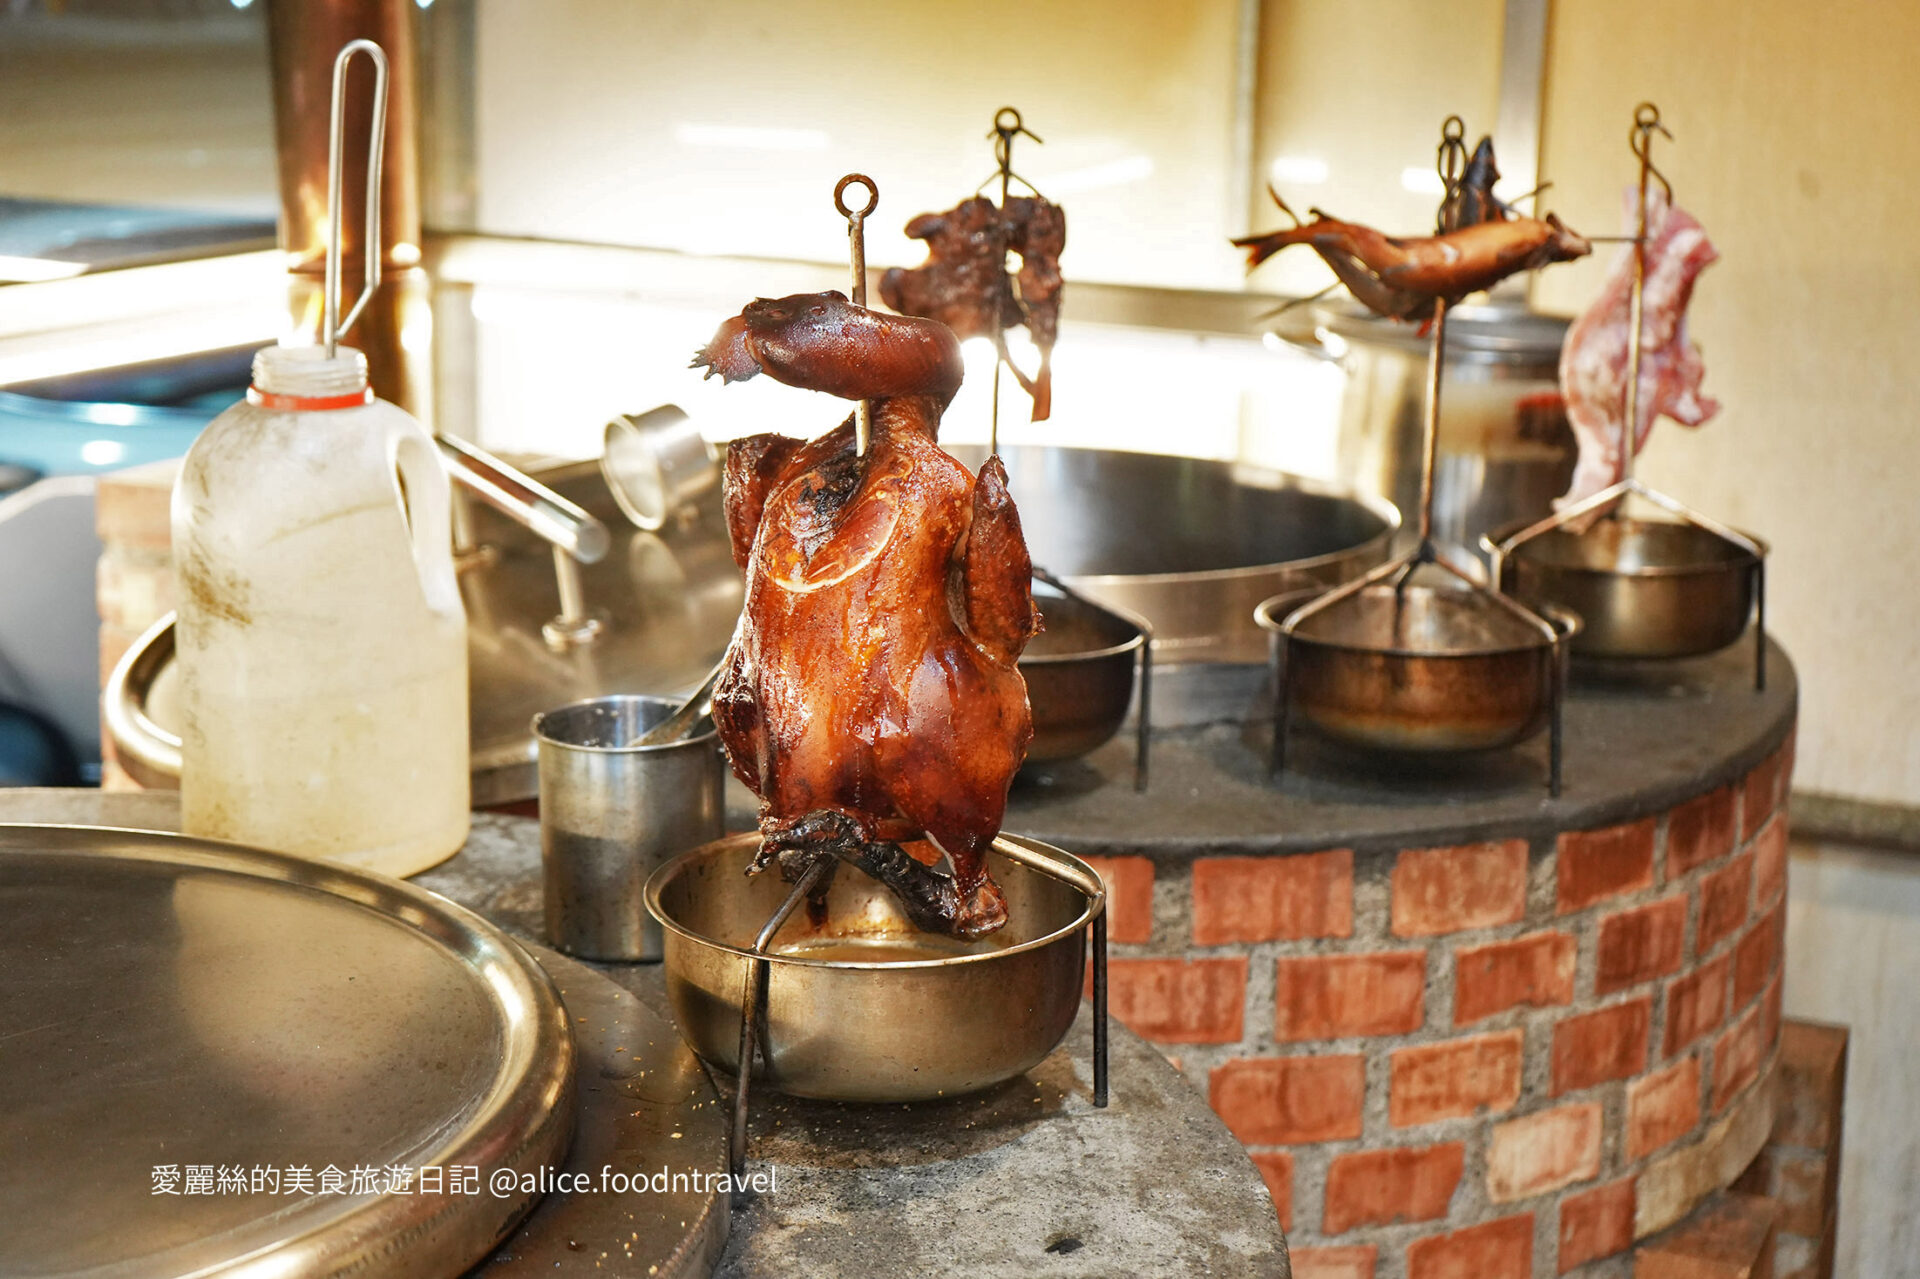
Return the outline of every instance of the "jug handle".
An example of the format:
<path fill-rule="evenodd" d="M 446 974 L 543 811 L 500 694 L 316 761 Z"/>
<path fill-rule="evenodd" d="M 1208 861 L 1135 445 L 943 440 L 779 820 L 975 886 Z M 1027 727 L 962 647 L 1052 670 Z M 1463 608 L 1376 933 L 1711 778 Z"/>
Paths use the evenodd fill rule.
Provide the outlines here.
<path fill-rule="evenodd" d="M 450 480 L 436 448 L 422 430 L 401 428 L 394 431 L 389 452 L 395 481 L 395 498 L 409 533 L 417 573 L 427 604 L 436 612 L 463 611 L 451 566 L 452 537 L 449 488 Z M 436 560 L 447 564 L 445 573 L 433 571 Z"/>

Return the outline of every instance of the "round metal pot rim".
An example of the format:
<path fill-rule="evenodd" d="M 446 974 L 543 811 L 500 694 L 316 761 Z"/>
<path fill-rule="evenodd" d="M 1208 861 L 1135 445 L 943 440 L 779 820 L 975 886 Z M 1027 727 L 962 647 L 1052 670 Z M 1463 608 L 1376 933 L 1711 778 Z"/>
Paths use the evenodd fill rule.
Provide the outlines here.
<path fill-rule="evenodd" d="M 1637 568 L 1602 567 L 1594 565 L 1549 562 L 1527 555 L 1527 548 L 1563 529 L 1552 530 L 1504 552 L 1499 549 L 1501 543 L 1527 527 L 1532 521 L 1517 522 L 1482 535 L 1480 545 L 1490 553 L 1498 553 L 1509 561 L 1522 560 L 1531 568 L 1552 573 L 1596 578 L 1615 577 L 1635 579 L 1705 576 L 1754 567 L 1770 552 L 1769 544 L 1764 540 L 1741 530 L 1735 530 L 1758 546 L 1757 554 L 1705 528 L 1680 522 L 1625 518 L 1617 522 L 1630 526 L 1666 526 L 1693 529 L 1734 550 L 1735 556 L 1721 561 L 1647 565 Z M 1584 537 L 1585 533 L 1572 533 L 1573 538 Z"/>
<path fill-rule="evenodd" d="M 1363 654 L 1404 659 L 1462 661 L 1507 657 L 1550 647 L 1550 642 L 1541 636 L 1528 643 L 1468 649 L 1434 650 L 1413 649 L 1394 646 L 1384 647 L 1325 640 L 1299 635 L 1292 627 L 1294 616 L 1303 606 L 1328 591 L 1316 589 L 1311 591 L 1286 593 L 1262 602 L 1255 610 L 1256 624 L 1270 633 L 1282 636 L 1288 644 L 1314 648 L 1326 652 Z M 1530 608 L 1559 631 L 1560 642 L 1569 642 L 1583 630 L 1584 622 L 1575 612 L 1557 605 L 1549 604 Z M 1279 621 L 1273 621 L 1274 606 L 1296 596 L 1300 602 Z"/>
<path fill-rule="evenodd" d="M 710 726 L 705 732 L 690 734 L 671 741 L 644 745 L 637 743 L 610 746 L 578 743 L 546 735 L 541 730 L 541 723 L 548 718 L 595 703 L 626 700 L 659 703 L 669 708 L 668 715 L 679 705 L 677 699 L 648 694 L 605 694 L 580 700 L 535 713 L 529 720 L 529 740 L 525 753 L 516 748 L 511 753 L 512 758 L 518 759 L 524 754 L 528 758 L 537 759 L 539 742 L 545 740 L 564 750 L 606 755 L 647 754 L 683 749 L 691 745 L 711 743 L 717 739 L 717 726 Z"/>
<path fill-rule="evenodd" d="M 1135 652 L 1146 642 L 1146 633 L 1142 630 L 1129 639 L 1118 644 L 1101 648 L 1023 656 L 1016 663 L 1020 666 L 1032 666 L 1051 665 L 1084 661 Z"/>
<path fill-rule="evenodd" d="M 1134 652 L 1147 643 L 1151 635 L 1151 625 L 1144 617 L 1127 608 L 1082 598 L 1073 601 L 1080 605 L 1119 619 L 1135 631 L 1134 635 L 1116 644 L 1099 648 L 1037 654 L 1022 654 L 1016 665 L 1052 665 L 1093 660 Z M 1059 597 L 1072 600 L 1072 595 Z"/>
<path fill-rule="evenodd" d="M 694 931 L 670 916 L 659 899 L 667 886 L 687 865 L 720 852 L 729 852 L 759 843 L 759 834 L 737 833 L 683 852 L 656 869 L 644 886 L 645 907 L 664 928 L 693 943 L 748 959 L 763 958 L 772 964 L 785 964 L 811 968 L 867 970 L 938 969 L 985 962 L 1041 949 L 1088 928 L 1104 906 L 1104 895 L 1089 899 L 1083 890 L 1076 887 L 1086 904 L 1074 919 L 1050 933 L 1001 949 L 934 959 L 877 961 L 829 960 L 770 951 L 758 956 L 749 948 L 733 945 Z M 1050 845 L 1043 845 L 1048 855 L 1062 860 L 1094 882 L 1098 882 L 1097 871 L 1077 857 Z M 994 840 L 995 851 L 1012 839 L 1004 834 Z"/>
<path fill-rule="evenodd" d="M 1402 527 L 1402 515 L 1395 505 L 1377 496 L 1344 490 L 1335 486 L 1304 482 L 1292 478 L 1282 487 L 1324 497 L 1352 502 L 1382 520 L 1384 527 L 1376 534 L 1343 548 L 1318 555 L 1252 565 L 1153 573 L 1060 573 L 1061 579 L 1075 586 L 1107 586 L 1152 585 L 1223 581 L 1241 578 L 1271 575 L 1276 567 L 1283 567 L 1290 572 L 1306 573 L 1348 558 L 1356 551 L 1378 543 L 1390 543 Z"/>

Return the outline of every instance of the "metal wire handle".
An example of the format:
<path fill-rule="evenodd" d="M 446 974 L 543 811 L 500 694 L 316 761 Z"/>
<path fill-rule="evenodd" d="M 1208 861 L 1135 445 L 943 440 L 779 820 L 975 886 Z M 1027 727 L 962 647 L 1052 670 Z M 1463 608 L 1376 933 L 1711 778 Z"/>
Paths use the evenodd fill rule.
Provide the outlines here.
<path fill-rule="evenodd" d="M 373 296 L 381 279 L 380 222 L 381 180 L 388 94 L 389 70 L 386 52 L 372 40 L 357 39 L 344 46 L 335 59 L 332 83 L 328 171 L 328 228 L 325 269 L 323 335 L 326 354 L 330 360 L 337 354 L 338 339 L 350 329 Z M 365 266 L 362 291 L 344 318 L 340 319 L 343 230 L 342 226 L 345 83 L 348 65 L 357 52 L 367 52 L 374 70 L 374 92 L 367 161 L 366 204 L 362 244 Z"/>
<path fill-rule="evenodd" d="M 1447 225 L 1447 211 L 1454 206 L 1458 196 L 1467 161 L 1464 120 L 1456 114 L 1448 116 L 1443 123 L 1441 138 L 1436 154 L 1436 169 L 1443 183 L 1443 196 L 1436 222 L 1437 232 L 1443 234 L 1453 229 Z"/>

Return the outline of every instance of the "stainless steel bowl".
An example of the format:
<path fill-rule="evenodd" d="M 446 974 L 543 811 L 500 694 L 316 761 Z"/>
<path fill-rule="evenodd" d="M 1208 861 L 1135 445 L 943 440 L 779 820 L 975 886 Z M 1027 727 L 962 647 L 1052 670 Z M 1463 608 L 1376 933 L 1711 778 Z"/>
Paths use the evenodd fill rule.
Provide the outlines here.
<path fill-rule="evenodd" d="M 1105 906 L 1099 878 L 1084 862 L 1043 844 L 1002 835 L 990 857 L 991 872 L 1006 894 L 1010 921 L 998 934 L 966 943 L 917 931 L 906 919 L 887 888 L 848 867 L 838 868 L 822 923 L 797 909 L 770 946 L 763 1065 L 756 1061 L 755 1077 L 791 1095 L 845 1101 L 906 1102 L 968 1093 L 1019 1075 L 1044 1059 L 1062 1040 L 1080 1008 L 1089 927 Z M 646 887 L 647 908 L 664 926 L 666 989 L 681 1032 L 704 1059 L 729 1072 L 737 1070 L 742 998 L 754 939 L 790 890 L 776 871 L 746 876 L 759 836 L 738 834 L 684 853 L 657 870 Z M 1058 864 L 1077 887 L 1028 866 L 1035 855 Z"/>
<path fill-rule="evenodd" d="M 1494 749 L 1523 742 L 1549 725 L 1555 689 L 1555 647 L 1545 636 L 1480 592 L 1414 583 L 1405 587 L 1399 602 L 1391 584 L 1371 586 L 1325 610 L 1296 621 L 1298 610 L 1324 592 L 1298 592 L 1264 601 L 1256 611 L 1256 623 L 1273 636 L 1275 661 L 1284 656 L 1289 716 L 1308 723 L 1330 737 L 1367 749 L 1436 753 Z M 1543 611 L 1564 637 L 1578 633 L 1580 620 L 1563 609 Z"/>
<path fill-rule="evenodd" d="M 1668 659 L 1704 654 L 1729 646 L 1745 632 L 1754 607 L 1757 576 L 1766 547 L 1757 555 L 1703 527 L 1674 521 L 1612 518 L 1600 520 L 1582 534 L 1561 527 L 1535 537 L 1499 557 L 1501 590 L 1531 605 L 1554 604 L 1578 613 L 1585 628 L 1571 643 L 1575 657 L 1609 659 Z M 1516 524 L 1487 535 L 1483 542 L 1490 553 L 1526 525 Z"/>
<path fill-rule="evenodd" d="M 1028 763 L 1057 762 L 1085 755 L 1111 739 L 1124 722 L 1134 694 L 1140 651 L 1147 641 L 1146 628 L 1119 613 L 1069 595 L 1037 594 L 1035 599 L 1044 617 L 1045 629 L 1031 640 L 1019 661 L 1033 714 L 1034 736 L 1027 753 Z"/>

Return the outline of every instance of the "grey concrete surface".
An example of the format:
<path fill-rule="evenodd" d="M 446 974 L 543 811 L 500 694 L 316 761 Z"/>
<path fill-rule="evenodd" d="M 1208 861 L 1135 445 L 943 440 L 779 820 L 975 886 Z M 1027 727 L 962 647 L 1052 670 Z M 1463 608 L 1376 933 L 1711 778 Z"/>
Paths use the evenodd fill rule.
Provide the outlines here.
<path fill-rule="evenodd" d="M 1781 744 L 1793 723 L 1799 691 L 1794 668 L 1778 645 L 1769 644 L 1767 689 L 1753 691 L 1751 638 L 1715 655 L 1672 663 L 1626 664 L 1577 674 L 1566 705 L 1563 794 L 1548 798 L 1545 736 L 1508 751 L 1429 759 L 1360 755 L 1299 731 L 1290 737 L 1289 768 L 1277 779 L 1266 774 L 1270 722 L 1183 729 L 1154 735 L 1151 787 L 1143 794 L 1132 791 L 1133 746 L 1122 736 L 1086 758 L 1016 782 L 1006 827 L 1082 854 L 1135 853 L 1172 861 L 1208 854 L 1259 854 L 1350 847 L 1362 852 L 1500 838 L 1545 836 L 1561 830 L 1587 829 L 1664 807 L 1741 776 Z"/>
<path fill-rule="evenodd" d="M 1116 1023 L 1111 1026 L 1111 1103 L 1103 1110 L 1091 1105 L 1091 1022 L 1086 1007 L 1063 1045 L 1031 1073 L 974 1096 L 912 1107 L 804 1102 L 765 1091 L 754 1100 L 749 1167 L 774 1171 L 779 1189 L 735 1208 L 727 1249 L 716 1273 L 726 1279 L 968 1275 L 972 1279 L 1133 1276 L 1290 1276 L 1285 1241 L 1259 1172 L 1201 1096 L 1157 1051 Z M 476 813 L 472 836 L 460 854 L 414 881 L 474 909 L 517 936 L 541 942 L 538 824 L 525 818 Z M 0 821 L 47 821 L 178 829 L 177 794 L 0 790 Z M 667 1011 L 659 965 L 592 965 L 655 1010 Z"/>

